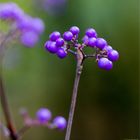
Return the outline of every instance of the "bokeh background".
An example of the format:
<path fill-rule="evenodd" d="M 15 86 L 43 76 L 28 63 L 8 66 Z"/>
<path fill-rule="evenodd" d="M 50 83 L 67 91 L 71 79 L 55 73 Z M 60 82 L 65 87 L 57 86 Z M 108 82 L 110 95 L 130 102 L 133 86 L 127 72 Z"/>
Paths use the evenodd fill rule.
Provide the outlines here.
<path fill-rule="evenodd" d="M 54 116 L 59 115 L 65 116 L 67 119 L 69 110 L 75 73 L 75 68 L 76 64 L 75 60 L 71 55 L 62 61 L 55 56 L 50 54 L 43 49 L 44 42 L 48 39 L 48 36 L 52 31 L 57 30 L 62 33 L 73 25 L 79 26 L 81 30 L 80 39 L 84 34 L 85 30 L 89 27 L 94 27 L 100 36 L 104 38 L 120 53 L 120 60 L 114 64 L 114 69 L 109 72 L 100 70 L 94 60 L 90 60 L 86 61 L 80 83 L 79 89 L 78 100 L 74 120 L 72 131 L 71 140 L 119 140 L 138 139 L 139 135 L 139 77 L 139 59 L 138 55 L 139 25 L 138 7 L 139 5 L 138 0 L 48 0 L 45 5 L 42 0 L 12 0 L 10 1 L 15 2 L 28 13 L 33 16 L 39 17 L 43 19 L 46 25 L 46 29 L 39 42 L 34 49 L 29 49 L 19 44 L 15 44 L 9 49 L 7 51 L 4 63 L 4 77 L 6 90 L 12 111 L 13 117 L 19 129 L 22 125 L 22 119 L 19 113 L 20 108 L 24 107 L 27 108 L 31 116 L 34 117 L 37 110 L 41 107 L 46 107 L 50 109 Z M 24 135 L 23 140 L 63 140 L 65 133 L 40 127 L 38 128 L 32 128 Z M 7 0 L 0 0 L 0 2 L 10 2 Z M 0 118 L 2 115 L 2 111 L 0 106 Z"/>

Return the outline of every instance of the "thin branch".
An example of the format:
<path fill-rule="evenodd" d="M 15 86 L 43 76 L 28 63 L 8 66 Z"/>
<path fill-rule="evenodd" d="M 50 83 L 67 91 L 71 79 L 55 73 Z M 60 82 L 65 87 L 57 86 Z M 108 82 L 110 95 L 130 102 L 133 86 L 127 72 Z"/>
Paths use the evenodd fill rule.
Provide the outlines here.
<path fill-rule="evenodd" d="M 83 57 L 88 58 L 92 58 L 96 56 L 96 54 L 85 54 L 85 56 Z"/>
<path fill-rule="evenodd" d="M 31 128 L 31 126 L 24 125 L 17 133 L 18 140 L 20 140 L 25 132 Z"/>
<path fill-rule="evenodd" d="M 5 94 L 4 88 L 3 85 L 2 77 L 0 75 L 0 98 L 3 110 L 4 114 L 7 124 L 7 128 L 8 128 L 10 132 L 10 136 L 12 140 L 16 140 L 17 139 L 15 127 L 14 128 L 13 122 L 11 118 L 11 116 L 8 103 L 7 98 Z"/>
<path fill-rule="evenodd" d="M 3 40 L 1 41 L 0 46 L 0 47 L 4 47 L 5 43 L 9 41 L 17 31 L 17 29 L 13 29 L 11 30 L 6 34 L 8 35 L 5 35 Z"/>
<path fill-rule="evenodd" d="M 74 55 L 78 54 L 74 51 L 69 49 L 68 48 L 68 52 L 69 52 Z"/>
<path fill-rule="evenodd" d="M 77 64 L 76 73 L 75 80 L 74 84 L 72 97 L 70 109 L 68 123 L 66 133 L 65 140 L 70 140 L 71 131 L 73 120 L 75 110 L 77 97 L 78 90 L 78 86 L 79 84 L 80 78 L 82 71 L 83 66 L 82 65 L 83 58 L 83 54 L 78 48 L 77 53 Z"/>
<path fill-rule="evenodd" d="M 6 94 L 5 93 L 3 82 L 2 75 L 2 65 L 4 53 L 4 46 L 6 42 L 7 42 L 11 35 L 12 33 L 13 35 L 13 31 L 11 31 L 6 35 L 5 39 L 1 42 L 0 47 L 0 99 L 1 103 L 5 118 L 7 125 L 8 130 L 9 128 L 10 136 L 11 140 L 17 140 L 16 131 L 15 127 L 14 126 L 13 121 L 11 117 L 9 106 Z"/>

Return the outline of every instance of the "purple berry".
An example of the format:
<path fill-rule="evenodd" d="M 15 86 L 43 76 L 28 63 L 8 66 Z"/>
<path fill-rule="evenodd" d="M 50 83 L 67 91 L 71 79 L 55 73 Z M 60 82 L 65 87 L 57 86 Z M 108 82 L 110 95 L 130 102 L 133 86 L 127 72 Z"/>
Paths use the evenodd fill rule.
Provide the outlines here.
<path fill-rule="evenodd" d="M 67 52 L 63 49 L 65 48 L 59 48 L 57 52 L 57 56 L 62 59 L 66 57 L 67 56 Z"/>
<path fill-rule="evenodd" d="M 73 34 L 69 31 L 68 31 L 64 33 L 63 36 L 64 40 L 67 41 L 71 41 L 73 37 Z"/>
<path fill-rule="evenodd" d="M 60 47 L 64 45 L 64 41 L 63 38 L 58 38 L 56 41 L 56 46 Z"/>
<path fill-rule="evenodd" d="M 95 30 L 96 29 L 90 28 L 86 30 L 86 35 L 90 38 L 91 37 L 95 37 L 96 39 L 97 35 L 97 34 Z"/>
<path fill-rule="evenodd" d="M 102 49 L 105 50 L 108 52 L 112 51 L 114 49 L 110 46 L 106 46 Z"/>
<path fill-rule="evenodd" d="M 12 2 L 10 2 L 6 3 L 0 4 L 0 19 L 6 20 L 7 19 L 14 20 L 18 20 L 22 17 L 23 13 L 23 12 L 16 4 Z"/>
<path fill-rule="evenodd" d="M 25 32 L 21 35 L 20 39 L 22 43 L 23 44 L 28 47 L 34 47 L 36 43 L 37 43 L 39 39 L 37 34 L 34 32 Z"/>
<path fill-rule="evenodd" d="M 111 70 L 113 67 L 113 63 L 109 60 L 106 58 L 100 58 L 98 62 L 98 67 L 105 70 Z"/>
<path fill-rule="evenodd" d="M 36 116 L 39 122 L 41 123 L 45 123 L 49 121 L 51 119 L 52 115 L 50 111 L 51 110 L 49 110 L 45 108 L 42 108 L 38 110 L 36 114 Z"/>
<path fill-rule="evenodd" d="M 88 41 L 89 39 L 87 35 L 86 35 L 82 38 L 82 42 L 86 45 L 88 45 Z"/>
<path fill-rule="evenodd" d="M 51 53 L 56 53 L 58 51 L 58 47 L 56 46 L 56 42 L 48 41 L 45 43 L 45 48 Z"/>
<path fill-rule="evenodd" d="M 105 40 L 102 38 L 97 38 L 96 43 L 96 47 L 100 49 L 103 49 L 106 45 L 107 47 L 107 43 L 106 40 Z"/>
<path fill-rule="evenodd" d="M 48 42 L 47 40 L 44 46 L 47 50 L 49 46 L 50 42 L 51 43 L 50 39 Z"/>
<path fill-rule="evenodd" d="M 27 15 L 23 15 L 21 19 L 17 22 L 17 28 L 21 31 L 23 32 L 32 30 L 32 18 L 31 17 Z"/>
<path fill-rule="evenodd" d="M 115 50 L 113 50 L 109 52 L 108 55 L 108 59 L 112 61 L 117 61 L 119 58 L 119 53 Z"/>
<path fill-rule="evenodd" d="M 80 31 L 80 29 L 76 26 L 74 26 L 70 28 L 70 32 L 74 35 L 77 35 Z"/>
<path fill-rule="evenodd" d="M 59 129 L 62 130 L 66 128 L 67 123 L 64 117 L 59 116 L 57 117 L 53 120 L 53 124 Z"/>
<path fill-rule="evenodd" d="M 38 18 L 33 18 L 27 15 L 23 15 L 22 18 L 23 19 L 18 20 L 17 24 L 17 28 L 22 32 L 29 31 L 33 31 L 37 33 L 37 34 L 41 34 L 44 30 L 45 26 L 44 28 L 44 24 L 42 20 Z"/>
<path fill-rule="evenodd" d="M 54 31 L 56 32 L 51 33 L 49 37 L 51 41 L 55 41 L 59 38 L 60 38 L 61 35 L 60 34 L 58 31 Z"/>
<path fill-rule="evenodd" d="M 96 42 L 96 38 L 92 37 L 93 38 L 89 38 L 88 42 L 88 46 L 93 47 L 94 47 Z"/>
<path fill-rule="evenodd" d="M 39 18 L 33 18 L 32 25 L 32 29 L 33 27 L 35 31 L 40 34 L 43 33 L 43 32 L 45 28 L 44 22 Z"/>

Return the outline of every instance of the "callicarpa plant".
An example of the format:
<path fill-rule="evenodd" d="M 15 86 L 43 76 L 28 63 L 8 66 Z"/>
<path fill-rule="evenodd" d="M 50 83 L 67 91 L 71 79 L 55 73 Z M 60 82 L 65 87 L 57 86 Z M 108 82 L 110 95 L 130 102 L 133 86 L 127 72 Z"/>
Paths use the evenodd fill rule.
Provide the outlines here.
<path fill-rule="evenodd" d="M 60 32 L 56 31 L 52 32 L 49 37 L 49 38 L 48 42 L 47 40 L 44 46 L 47 51 L 51 53 L 56 55 L 58 58 L 63 59 L 68 56 L 69 53 L 73 54 L 76 58 L 77 65 L 76 68 L 76 73 L 72 96 L 70 109 L 69 114 L 67 129 L 65 137 L 65 140 L 70 140 L 71 131 L 74 114 L 78 89 L 79 82 L 83 67 L 84 61 L 88 58 L 94 58 L 97 63 L 98 67 L 104 70 L 110 71 L 113 67 L 113 62 L 117 61 L 119 57 L 119 53 L 110 46 L 108 44 L 106 40 L 102 38 L 98 37 L 97 32 L 92 28 L 87 29 L 81 43 L 79 43 L 78 37 L 80 30 L 77 26 L 74 26 L 70 28 L 69 31 L 64 32 L 63 36 L 61 36 Z M 91 54 L 86 54 L 84 49 L 87 47 L 88 47 L 94 50 L 93 51 Z"/>
<path fill-rule="evenodd" d="M 11 112 L 9 106 L 6 94 L 5 93 L 3 82 L 3 78 L 2 73 L 3 69 L 2 65 L 4 56 L 6 49 L 10 46 L 13 41 L 18 41 L 22 43 L 25 47 L 31 48 L 35 46 L 39 40 L 39 37 L 43 32 L 45 28 L 43 21 L 39 18 L 34 18 L 27 14 L 19 7 L 14 3 L 1 3 L 0 6 L 0 23 L 9 25 L 8 26 L 8 31 L 0 31 L 0 95 L 1 107 L 3 110 L 4 115 L 6 123 L 6 126 L 1 120 L 3 118 L 0 118 L 0 129 L 2 129 L 4 133 L 5 136 L 10 138 L 12 140 L 16 140 L 21 139 L 21 138 L 25 131 L 34 126 L 44 126 L 50 129 L 55 129 L 64 130 L 66 127 L 67 122 L 66 122 L 65 118 L 61 116 L 56 116 L 52 121 L 52 114 L 50 110 L 44 107 L 39 109 L 36 113 L 35 117 L 31 118 L 26 109 L 22 109 L 21 112 L 22 117 L 23 115 L 23 123 L 24 123 L 23 127 L 20 128 L 22 129 L 17 130 L 13 122 L 13 120 L 11 116 Z"/>

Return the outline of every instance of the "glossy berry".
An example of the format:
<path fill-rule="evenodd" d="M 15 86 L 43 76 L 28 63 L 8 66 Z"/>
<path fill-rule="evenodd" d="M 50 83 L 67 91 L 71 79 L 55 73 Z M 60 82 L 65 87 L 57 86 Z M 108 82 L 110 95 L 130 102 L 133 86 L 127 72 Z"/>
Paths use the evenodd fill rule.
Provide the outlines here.
<path fill-rule="evenodd" d="M 60 47 L 64 45 L 64 41 L 63 38 L 58 38 L 56 41 L 56 46 L 59 47 Z"/>
<path fill-rule="evenodd" d="M 51 53 L 56 53 L 58 51 L 58 47 L 56 46 L 56 42 L 48 41 L 45 43 L 45 48 Z"/>
<path fill-rule="evenodd" d="M 112 61 L 117 61 L 119 58 L 119 53 L 115 50 L 113 50 L 109 52 L 108 55 L 108 59 Z"/>
<path fill-rule="evenodd" d="M 109 60 L 106 58 L 100 58 L 98 62 L 98 67 L 105 70 L 111 70 L 113 67 L 113 63 Z"/>
<path fill-rule="evenodd" d="M 67 56 L 67 52 L 63 49 L 65 48 L 59 48 L 57 52 L 57 56 L 62 59 L 66 57 Z"/>
<path fill-rule="evenodd" d="M 95 49 L 94 54 L 92 55 L 89 54 L 89 57 L 94 57 L 98 60 L 98 64 L 99 68 L 106 70 L 109 70 L 113 68 L 113 63 L 111 62 L 118 60 L 119 56 L 118 52 L 114 50 L 113 49 L 112 47 L 108 45 L 106 40 L 102 38 L 97 38 L 97 34 L 95 30 L 92 28 L 87 29 L 85 34 L 83 38 L 82 39 L 82 43 L 79 43 L 78 37 L 79 35 L 80 29 L 76 26 L 72 26 L 69 31 L 64 32 L 63 37 L 62 39 L 58 34 L 57 39 L 52 39 L 53 35 L 57 32 L 53 32 L 50 36 L 50 41 L 47 41 L 45 45 L 45 47 L 49 52 L 54 53 L 60 58 L 62 59 L 66 57 L 69 54 L 67 53 L 71 53 L 76 56 L 78 55 L 78 51 L 80 50 L 82 54 L 86 56 L 83 48 L 87 46 L 88 46 Z M 87 53 L 87 57 L 84 58 L 88 58 L 88 54 Z"/>
<path fill-rule="evenodd" d="M 36 116 L 37 118 L 40 123 L 44 123 L 48 122 L 51 118 L 52 115 L 51 114 L 50 110 L 49 110 L 45 108 L 41 108 L 41 110 L 40 108 L 36 114 Z"/>
<path fill-rule="evenodd" d="M 54 31 L 56 32 L 51 33 L 49 37 L 51 41 L 55 41 L 59 38 L 60 38 L 61 35 L 60 34 L 58 31 Z"/>
<path fill-rule="evenodd" d="M 80 29 L 76 26 L 74 26 L 70 28 L 70 32 L 74 35 L 77 35 L 80 31 Z"/>
<path fill-rule="evenodd" d="M 102 38 L 97 38 L 96 43 L 96 47 L 100 49 L 103 49 L 106 45 L 107 47 L 107 43 L 106 40 L 105 40 Z"/>
<path fill-rule="evenodd" d="M 65 129 L 67 124 L 67 123 L 64 117 L 59 116 L 57 117 L 53 120 L 53 125 L 57 126 L 55 127 L 61 130 Z"/>
<path fill-rule="evenodd" d="M 97 34 L 95 30 L 96 29 L 90 28 L 86 30 L 86 35 L 90 38 L 91 37 L 95 37 L 96 39 L 97 35 Z"/>
<path fill-rule="evenodd" d="M 71 41 L 73 37 L 73 34 L 69 31 L 68 31 L 64 33 L 63 36 L 64 40 L 67 41 Z"/>
<path fill-rule="evenodd" d="M 89 38 L 86 34 L 82 39 L 82 42 L 86 45 L 88 45 L 88 42 Z"/>
<path fill-rule="evenodd" d="M 48 42 L 47 40 L 44 46 L 46 50 L 47 49 L 48 51 L 49 46 L 52 41 L 48 40 Z"/>
<path fill-rule="evenodd" d="M 114 49 L 110 46 L 106 46 L 102 49 L 105 50 L 108 52 L 112 51 Z"/>
<path fill-rule="evenodd" d="M 92 37 L 93 38 L 89 38 L 88 42 L 88 46 L 93 47 L 94 47 L 96 42 L 96 38 Z"/>

